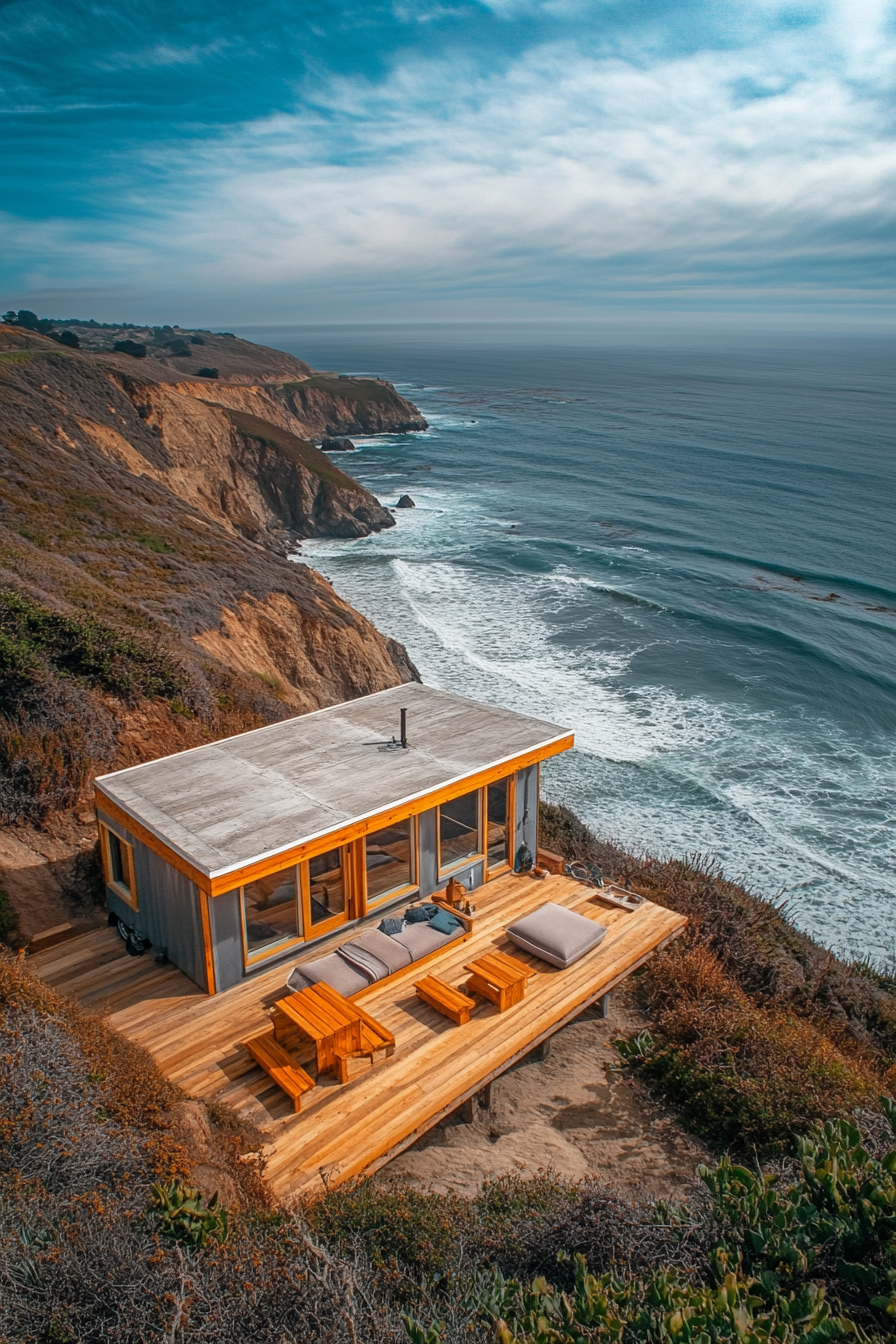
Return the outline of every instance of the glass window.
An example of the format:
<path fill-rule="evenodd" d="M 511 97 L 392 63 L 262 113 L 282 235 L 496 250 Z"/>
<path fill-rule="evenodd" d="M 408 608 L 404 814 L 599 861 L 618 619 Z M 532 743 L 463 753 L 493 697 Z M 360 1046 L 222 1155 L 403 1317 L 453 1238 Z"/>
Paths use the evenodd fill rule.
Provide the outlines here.
<path fill-rule="evenodd" d="M 443 871 L 462 863 L 480 852 L 479 833 L 479 791 L 477 790 L 442 805 L 439 810 L 439 857 L 440 867 Z"/>
<path fill-rule="evenodd" d="M 130 870 L 123 842 L 114 832 L 107 832 L 110 864 L 112 881 L 131 892 Z"/>
<path fill-rule="evenodd" d="M 301 932 L 296 884 L 296 869 L 293 867 L 260 879 L 243 888 L 243 900 L 247 955 L 251 957 L 266 947 L 297 938 Z"/>
<path fill-rule="evenodd" d="M 131 846 L 110 829 L 102 827 L 105 877 L 110 886 L 115 888 L 119 896 L 136 911 L 138 909 L 137 894 L 134 873 L 133 854 Z"/>
<path fill-rule="evenodd" d="M 366 851 L 367 903 L 369 907 L 384 899 L 391 893 L 411 886 L 415 881 L 415 867 L 413 849 L 413 821 L 409 818 L 366 836 Z"/>
<path fill-rule="evenodd" d="M 309 862 L 310 918 L 312 925 L 321 924 L 340 916 L 344 916 L 346 911 L 346 890 L 344 868 L 344 848 L 338 848 L 312 858 Z"/>
<path fill-rule="evenodd" d="M 486 793 L 487 834 L 486 841 L 487 865 L 490 870 L 500 867 L 510 862 L 511 829 L 509 821 L 510 780 L 506 778 L 488 786 Z"/>

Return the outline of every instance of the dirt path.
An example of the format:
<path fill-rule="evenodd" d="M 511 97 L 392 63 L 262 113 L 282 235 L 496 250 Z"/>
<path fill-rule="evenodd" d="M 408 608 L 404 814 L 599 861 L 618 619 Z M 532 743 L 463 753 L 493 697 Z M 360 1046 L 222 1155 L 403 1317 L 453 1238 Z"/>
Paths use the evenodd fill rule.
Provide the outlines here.
<path fill-rule="evenodd" d="M 609 1045 L 615 1035 L 633 1035 L 646 1026 L 646 1020 L 633 1003 L 630 991 L 614 993 L 607 1020 L 590 1011 L 552 1038 L 551 1052 L 544 1061 L 523 1061 L 493 1083 L 490 1109 L 475 1108 L 473 1124 L 463 1123 L 458 1115 L 449 1117 L 381 1171 L 380 1180 L 400 1175 L 438 1193 L 475 1194 L 485 1179 L 507 1173 L 532 1174 L 549 1169 L 571 1180 L 594 1173 L 630 1196 L 649 1199 L 683 1199 L 693 1181 L 696 1164 L 712 1159 L 700 1142 L 680 1129 L 675 1120 L 640 1085 L 609 1069 L 619 1058 Z"/>

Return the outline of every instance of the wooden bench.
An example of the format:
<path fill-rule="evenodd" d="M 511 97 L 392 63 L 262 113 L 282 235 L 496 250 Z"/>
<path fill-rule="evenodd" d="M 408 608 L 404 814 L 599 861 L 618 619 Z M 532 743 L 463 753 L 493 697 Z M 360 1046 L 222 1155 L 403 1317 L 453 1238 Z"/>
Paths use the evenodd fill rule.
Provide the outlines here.
<path fill-rule="evenodd" d="M 475 1006 L 475 1001 L 435 976 L 428 975 L 414 985 L 418 998 L 460 1026 L 469 1023 L 471 1011 Z"/>
<path fill-rule="evenodd" d="M 314 1088 L 314 1080 L 297 1064 L 286 1050 L 275 1040 L 273 1028 L 244 1041 L 244 1045 L 250 1054 L 261 1067 L 280 1087 L 292 1100 L 295 1114 L 300 1111 L 302 1095 Z"/>
<path fill-rule="evenodd" d="M 553 852 L 539 847 L 537 850 L 536 859 L 537 865 L 548 870 L 548 872 L 555 875 L 563 875 L 565 871 L 565 862 L 564 857 Z"/>

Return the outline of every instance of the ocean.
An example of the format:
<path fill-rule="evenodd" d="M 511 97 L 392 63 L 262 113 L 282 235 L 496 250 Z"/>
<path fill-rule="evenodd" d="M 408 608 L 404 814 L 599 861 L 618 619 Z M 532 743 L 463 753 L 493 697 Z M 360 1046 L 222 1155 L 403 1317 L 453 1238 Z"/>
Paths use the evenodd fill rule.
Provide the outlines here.
<path fill-rule="evenodd" d="M 427 433 L 359 440 L 359 451 L 338 461 L 389 506 L 409 492 L 417 507 L 396 512 L 397 527 L 364 540 L 304 542 L 301 555 L 384 632 L 404 642 L 426 682 L 574 728 L 577 748 L 543 768 L 543 796 L 569 805 L 596 830 L 641 853 L 711 856 L 755 892 L 785 902 L 794 922 L 840 954 L 890 964 L 896 957 L 896 535 L 894 342 L 883 339 L 732 341 L 614 345 L 608 337 L 558 329 L 364 326 L 249 329 L 240 334 L 299 355 L 318 368 L 385 377 L 420 407 L 431 425 Z"/>

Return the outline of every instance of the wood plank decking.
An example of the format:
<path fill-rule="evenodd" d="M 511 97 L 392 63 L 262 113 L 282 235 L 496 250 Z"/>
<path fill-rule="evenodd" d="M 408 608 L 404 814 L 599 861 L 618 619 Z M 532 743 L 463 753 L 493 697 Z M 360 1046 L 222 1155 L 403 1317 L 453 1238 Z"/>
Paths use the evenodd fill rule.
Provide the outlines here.
<path fill-rule="evenodd" d="M 479 1000 L 468 1024 L 457 1026 L 418 998 L 413 987 L 421 972 L 414 965 L 356 997 L 359 1003 L 396 1036 L 396 1051 L 389 1060 L 341 1085 L 328 1074 L 304 1097 L 300 1115 L 239 1042 L 270 1024 L 267 1008 L 288 993 L 284 984 L 291 962 L 210 998 L 172 967 L 157 967 L 150 957 L 131 959 L 114 930 L 99 930 L 30 957 L 28 965 L 56 989 L 108 1014 L 111 1025 L 151 1052 L 162 1071 L 191 1095 L 229 1104 L 257 1124 L 269 1139 L 265 1174 L 276 1195 L 304 1194 L 378 1168 L 612 988 L 685 927 L 685 917 L 648 902 L 629 913 L 601 903 L 592 889 L 560 875 L 539 881 L 511 874 L 476 890 L 477 915 L 473 937 L 449 948 L 426 969 L 455 987 L 465 978 L 464 966 L 477 957 L 499 950 L 510 953 L 534 969 L 523 1000 L 501 1015 L 493 1004 Z M 504 935 L 505 926 L 547 901 L 563 904 L 605 925 L 609 931 L 599 947 L 566 971 L 555 969 L 516 948 Z M 358 932 L 357 926 L 326 944 L 327 951 Z M 321 956 L 320 945 L 305 956 Z"/>

